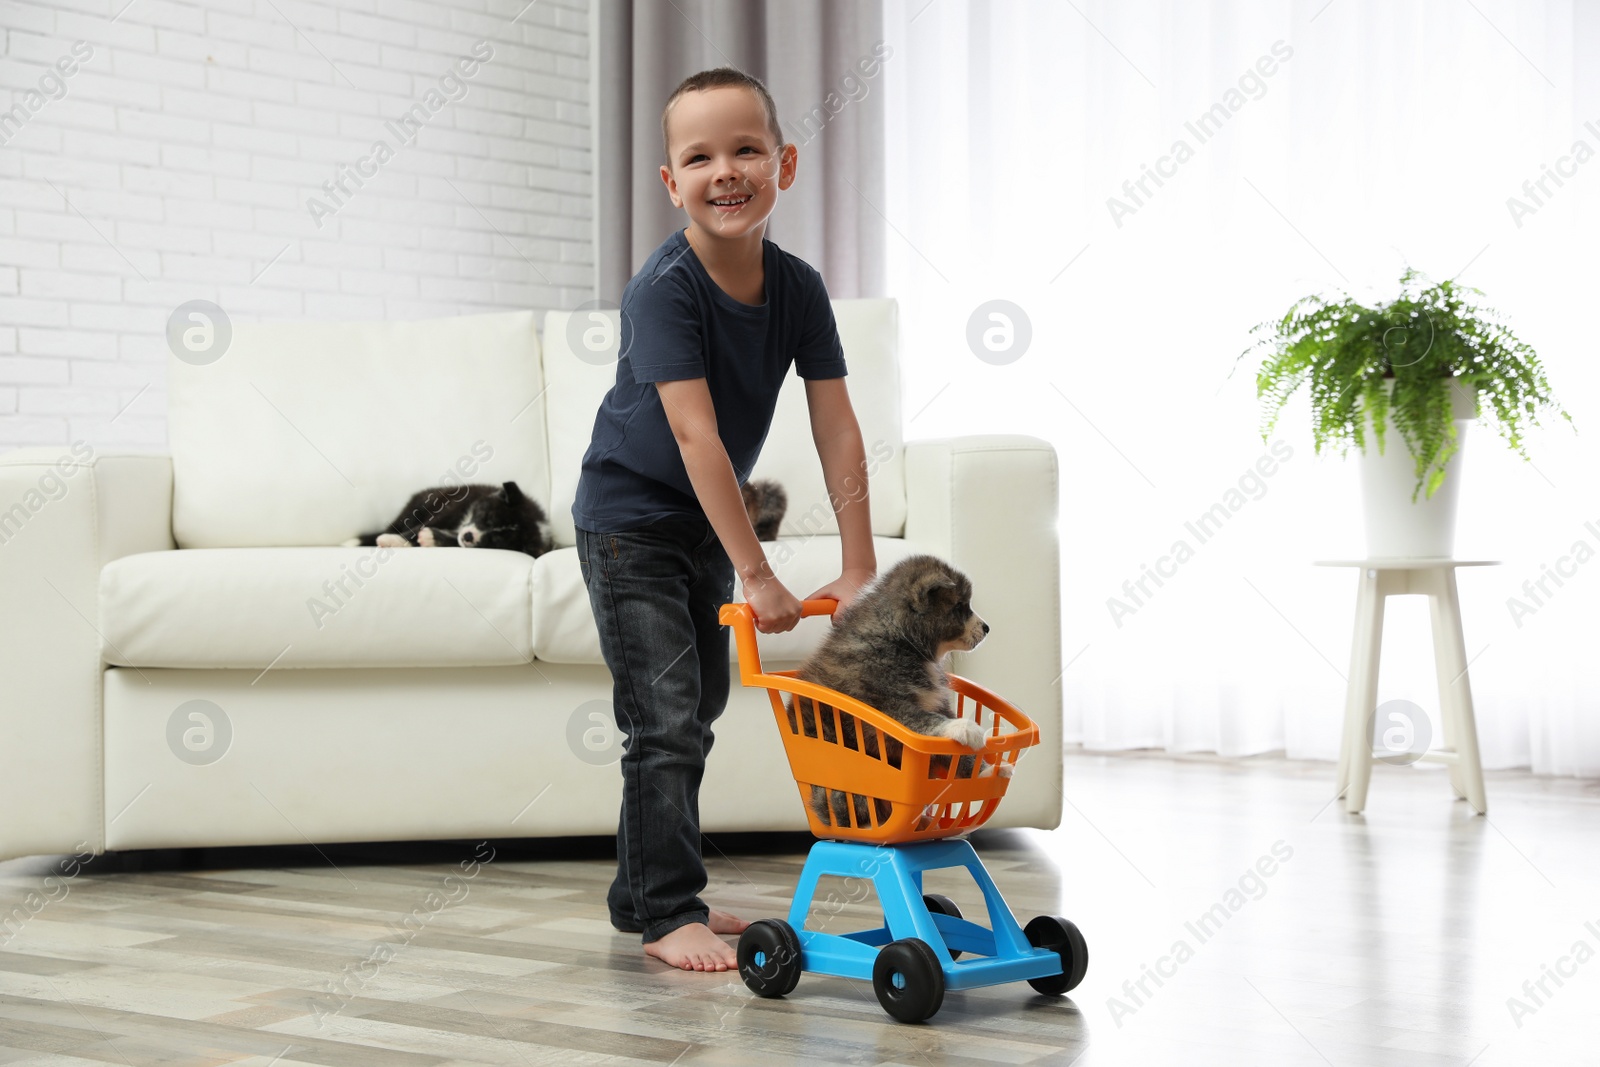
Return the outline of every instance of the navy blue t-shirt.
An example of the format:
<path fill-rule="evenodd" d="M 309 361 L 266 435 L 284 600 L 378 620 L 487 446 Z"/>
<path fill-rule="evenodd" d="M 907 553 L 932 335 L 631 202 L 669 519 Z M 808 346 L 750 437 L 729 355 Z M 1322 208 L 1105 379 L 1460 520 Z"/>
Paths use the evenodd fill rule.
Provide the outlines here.
<path fill-rule="evenodd" d="M 572 513 L 576 527 L 595 532 L 618 532 L 671 517 L 704 517 L 654 382 L 705 377 L 715 410 L 719 434 L 741 485 L 746 481 L 768 433 L 780 390 L 792 364 L 804 380 L 845 377 L 846 363 L 828 295 L 819 272 L 803 261 L 763 239 L 765 304 L 748 306 L 732 298 L 713 281 L 681 230 L 674 231 L 653 253 L 624 289 L 621 305 L 621 338 L 616 380 L 601 403 L 582 467 Z"/>

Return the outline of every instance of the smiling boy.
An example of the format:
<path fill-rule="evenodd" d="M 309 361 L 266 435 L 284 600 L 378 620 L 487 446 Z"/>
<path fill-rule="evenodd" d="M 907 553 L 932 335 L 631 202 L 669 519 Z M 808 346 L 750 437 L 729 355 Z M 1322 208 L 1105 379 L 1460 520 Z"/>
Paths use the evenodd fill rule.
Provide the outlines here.
<path fill-rule="evenodd" d="M 579 559 L 614 688 L 613 712 L 628 740 L 621 763 L 624 783 L 618 835 L 618 871 L 607 897 L 610 920 L 618 930 L 641 933 L 646 954 L 686 970 L 719 971 L 736 967 L 735 951 L 723 936 L 742 932 L 747 922 L 706 906 L 697 794 L 713 739 L 711 725 L 724 709 L 730 686 L 728 631 L 717 622 L 720 605 L 731 601 L 735 575 L 763 633 L 787 632 L 800 619 L 801 603 L 774 575 L 743 504 L 741 489 L 758 457 L 791 364 L 805 383 L 810 425 L 841 534 L 841 575 L 806 598 L 835 598 L 842 609 L 876 573 L 862 438 L 846 389 L 844 354 L 825 287 L 817 270 L 765 239 L 766 221 L 795 178 L 797 148 L 784 142 L 771 96 L 759 80 L 726 66 L 694 75 L 674 90 L 663 111 L 664 183 L 672 201 L 689 219 L 651 254 L 623 293 L 621 351 L 615 382 L 598 411 L 573 507 Z"/>

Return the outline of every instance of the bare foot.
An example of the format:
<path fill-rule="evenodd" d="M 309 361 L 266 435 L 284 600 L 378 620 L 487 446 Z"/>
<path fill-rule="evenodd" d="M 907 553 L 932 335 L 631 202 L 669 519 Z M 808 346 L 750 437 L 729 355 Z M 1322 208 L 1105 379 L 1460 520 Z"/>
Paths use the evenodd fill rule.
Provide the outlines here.
<path fill-rule="evenodd" d="M 645 953 L 679 969 L 701 971 L 723 971 L 737 968 L 737 958 L 734 950 L 704 923 L 692 923 L 678 928 L 661 938 L 643 945 Z"/>
<path fill-rule="evenodd" d="M 709 909 L 709 927 L 712 932 L 720 935 L 741 934 L 751 923 L 727 913 L 714 909 Z"/>

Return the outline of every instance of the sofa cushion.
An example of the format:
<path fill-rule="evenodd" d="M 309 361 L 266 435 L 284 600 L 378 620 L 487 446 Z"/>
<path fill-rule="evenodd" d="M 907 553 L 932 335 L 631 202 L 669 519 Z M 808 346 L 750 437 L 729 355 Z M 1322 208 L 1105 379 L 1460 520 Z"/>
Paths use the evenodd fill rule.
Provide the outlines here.
<path fill-rule="evenodd" d="M 575 664 L 604 664 L 598 634 L 574 547 L 564 547 L 543 555 L 534 562 L 532 581 L 533 607 L 533 649 L 538 659 L 549 662 Z M 812 537 L 781 537 L 775 542 L 763 543 L 775 574 L 794 595 L 802 598 L 839 576 L 841 545 L 838 536 L 820 535 Z M 793 664 L 805 659 L 820 643 L 829 626 L 826 620 L 810 619 L 781 634 L 758 634 L 758 644 L 764 663 Z M 874 549 L 880 574 L 920 549 L 899 538 L 874 537 Z M 733 601 L 745 602 L 741 584 L 736 579 Z"/>
<path fill-rule="evenodd" d="M 351 323 L 235 324 L 231 342 L 214 361 L 201 364 L 173 356 L 168 360 L 169 436 L 174 476 L 173 533 L 180 548 L 338 545 L 357 533 L 383 529 L 417 491 L 431 486 L 515 480 L 526 494 L 543 503 L 549 499 L 542 379 L 534 313 L 524 311 L 405 322 Z"/>
<path fill-rule="evenodd" d="M 112 665 L 147 667 L 266 668 L 508 665 L 531 660 L 529 591 L 534 559 L 522 553 L 492 549 L 394 549 L 329 547 L 208 549 L 146 552 L 116 559 L 101 570 L 99 592 L 103 658 Z"/>
<path fill-rule="evenodd" d="M 902 537 L 906 512 L 897 345 L 897 303 L 892 299 L 853 299 L 831 301 L 848 367 L 846 381 L 866 449 L 873 532 L 880 537 Z M 616 360 L 591 352 L 586 337 L 597 342 L 620 337 L 620 311 L 588 310 L 577 312 L 553 311 L 546 315 L 543 337 L 546 415 L 550 431 L 551 485 L 550 511 L 557 545 L 573 546 L 576 540 L 571 513 L 584 454 L 591 439 L 597 411 L 617 375 Z M 791 537 L 839 533 L 810 428 L 804 381 L 791 371 L 780 392 L 771 427 L 751 477 L 775 479 L 784 486 L 790 505 L 780 532 Z"/>
<path fill-rule="evenodd" d="M 503 550 L 278 547 L 147 552 L 119 558 L 101 570 L 99 593 L 103 659 L 113 666 L 189 668 L 427 667 L 517 664 L 534 658 L 555 663 L 604 665 L 575 547 L 559 548 L 538 558 Z M 841 548 L 838 536 L 818 535 L 764 543 L 775 572 L 793 594 L 801 598 L 838 576 Z M 827 623 L 808 620 L 786 633 L 757 635 L 766 662 L 792 664 L 804 659 L 821 642 Z M 880 573 L 920 549 L 900 538 L 873 538 Z M 746 599 L 737 581 L 733 601 Z"/>

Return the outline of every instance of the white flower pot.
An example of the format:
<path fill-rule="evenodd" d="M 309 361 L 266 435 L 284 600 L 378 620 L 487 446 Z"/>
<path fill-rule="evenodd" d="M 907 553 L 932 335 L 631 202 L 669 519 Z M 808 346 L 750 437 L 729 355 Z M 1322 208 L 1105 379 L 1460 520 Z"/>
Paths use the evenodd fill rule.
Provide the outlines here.
<path fill-rule="evenodd" d="M 1465 437 L 1475 409 L 1473 390 L 1451 389 L 1457 449 L 1446 463 L 1443 483 L 1430 499 L 1419 492 L 1414 503 L 1412 497 L 1416 484 L 1415 460 L 1401 434 L 1391 423 L 1387 428 L 1384 452 L 1379 454 L 1370 420 L 1367 429 L 1367 447 L 1359 460 L 1368 558 L 1451 558 L 1454 550 L 1455 524 L 1462 477 Z"/>

